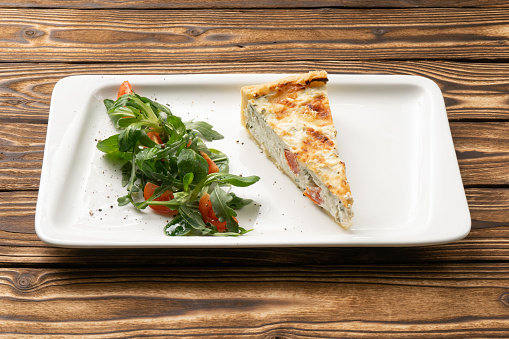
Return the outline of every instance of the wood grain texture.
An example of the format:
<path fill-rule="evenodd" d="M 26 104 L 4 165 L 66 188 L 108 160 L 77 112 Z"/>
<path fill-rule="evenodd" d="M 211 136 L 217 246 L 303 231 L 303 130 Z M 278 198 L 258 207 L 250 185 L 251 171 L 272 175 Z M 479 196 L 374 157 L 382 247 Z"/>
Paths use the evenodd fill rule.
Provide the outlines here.
<path fill-rule="evenodd" d="M 0 125 L 0 190 L 14 190 L 37 189 L 41 171 L 46 133 L 47 124 L 31 124 L 8 123 Z"/>
<path fill-rule="evenodd" d="M 66 265 L 94 265 L 98 267 L 119 266 L 145 267 L 149 262 L 151 266 L 195 266 L 203 265 L 203 258 L 218 265 L 265 266 L 296 265 L 330 265 L 359 263 L 430 263 L 464 261 L 494 261 L 505 260 L 509 255 L 509 202 L 509 189 L 500 189 L 472 188 L 466 190 L 472 221 L 472 232 L 463 240 L 450 244 L 416 248 L 280 248 L 240 249 L 159 249 L 97 250 L 53 248 L 42 243 L 35 234 L 34 229 L 35 206 L 38 192 L 29 191 L 23 192 L 0 192 L 0 259 L 0 265 L 41 264 Z"/>
<path fill-rule="evenodd" d="M 416 59 L 507 60 L 509 53 L 507 34 L 509 27 L 509 9 L 374 9 L 370 10 L 333 8 L 282 10 L 192 10 L 158 11 L 46 9 L 32 9 L 0 8 L 0 62 L 122 62 L 163 62 L 170 59 L 174 62 L 219 62 L 314 60 L 328 61 L 345 60 Z"/>
<path fill-rule="evenodd" d="M 469 123 L 465 125 L 456 122 L 450 124 L 451 129 L 464 185 L 468 186 L 483 185 L 501 185 L 509 188 L 509 122 L 489 123 Z"/>
<path fill-rule="evenodd" d="M 508 264 L 436 264 L 425 267 L 421 265 L 367 265 L 359 265 L 282 268 L 208 267 L 164 269 L 117 269 L 113 271 L 101 269 L 47 269 L 13 268 L 0 270 L 0 333 L 7 335 L 38 335 L 67 336 L 78 333 L 101 338 L 140 337 L 275 338 L 337 338 L 341 337 L 366 338 L 422 338 L 430 335 L 451 338 L 481 337 L 504 338 L 507 333 L 509 279 Z"/>
<path fill-rule="evenodd" d="M 175 0 L 170 1 L 154 0 L 127 0 L 123 1 L 113 0 L 68 0 L 64 1 L 44 0 L 11 0 L 2 2 L 4 7 L 30 8 L 50 8 L 103 9 L 194 9 L 235 8 L 241 9 L 250 8 L 309 8 L 332 7 L 361 8 L 416 8 L 421 7 L 425 8 L 478 7 L 508 7 L 509 5 L 505 0 L 459 0 L 455 1 L 439 0 L 365 0 L 361 1 L 355 0 L 294 0 L 272 1 L 265 0 L 259 1 L 244 0 L 228 1 L 217 1 L 213 0 L 197 1 Z"/>
<path fill-rule="evenodd" d="M 321 69 L 338 74 L 395 74 L 423 76 L 434 81 L 442 90 L 447 109 L 449 120 L 509 120 L 509 65 L 505 63 L 475 63 L 432 61 L 386 61 L 382 62 L 346 61 L 296 61 L 292 62 L 199 63 L 166 63 L 144 64 L 135 63 L 121 64 L 88 64 L 14 63 L 0 64 L 0 107 L 2 111 L 0 122 L 28 122 L 43 123 L 47 122 L 52 90 L 57 81 L 67 76 L 91 74 L 139 74 L 143 75 L 162 74 L 244 73 L 295 73 Z"/>

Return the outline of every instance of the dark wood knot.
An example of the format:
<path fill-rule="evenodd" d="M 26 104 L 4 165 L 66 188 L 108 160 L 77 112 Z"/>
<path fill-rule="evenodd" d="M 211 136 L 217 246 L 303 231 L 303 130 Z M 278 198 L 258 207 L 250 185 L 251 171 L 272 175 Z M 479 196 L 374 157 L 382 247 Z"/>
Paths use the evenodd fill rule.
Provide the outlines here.
<path fill-rule="evenodd" d="M 198 36 L 202 34 L 203 34 L 204 31 L 201 29 L 194 27 L 196 28 L 190 28 L 187 30 L 187 34 L 191 36 Z"/>
<path fill-rule="evenodd" d="M 509 292 L 505 292 L 507 293 L 503 293 L 500 297 L 499 300 L 507 307 L 509 307 Z"/>
<path fill-rule="evenodd" d="M 383 36 L 386 32 L 386 30 L 381 28 L 374 28 L 373 30 L 372 28 L 372 32 L 375 36 L 379 37 Z"/>
<path fill-rule="evenodd" d="M 23 100 L 19 99 L 10 99 L 6 101 L 8 102 L 7 103 L 14 106 L 15 105 L 19 105 L 23 103 Z"/>
<path fill-rule="evenodd" d="M 26 38 L 34 38 L 42 36 L 45 34 L 44 31 L 42 31 L 35 29 L 31 28 L 27 28 L 25 29 L 24 29 L 23 33 Z"/>
<path fill-rule="evenodd" d="M 32 287 L 34 284 L 36 280 L 36 278 L 33 274 L 29 273 L 23 273 L 18 276 L 17 283 L 17 287 L 22 290 L 26 290 Z"/>

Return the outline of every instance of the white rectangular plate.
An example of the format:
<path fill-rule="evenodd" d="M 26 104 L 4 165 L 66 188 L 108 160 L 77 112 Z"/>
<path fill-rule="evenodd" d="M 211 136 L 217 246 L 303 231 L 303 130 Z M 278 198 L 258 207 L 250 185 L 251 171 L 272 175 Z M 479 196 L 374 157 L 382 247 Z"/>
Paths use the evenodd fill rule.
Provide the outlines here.
<path fill-rule="evenodd" d="M 339 152 L 346 165 L 354 201 L 355 218 L 351 230 L 345 231 L 300 192 L 298 188 L 270 162 L 250 138 L 240 123 L 240 88 L 245 85 L 258 84 L 281 78 L 284 74 L 215 74 L 209 75 L 134 76 L 105 76 L 89 75 L 64 78 L 56 84 L 52 97 L 35 224 L 37 234 L 45 243 L 67 247 L 220 247 L 285 246 L 414 246 L 451 242 L 465 237 L 470 230 L 471 220 L 456 158 L 442 95 L 435 83 L 423 77 L 375 75 L 329 75 L 328 91 L 334 122 L 338 131 Z M 222 140 L 212 142 L 209 146 L 223 151 L 230 156 L 230 173 L 261 176 L 261 180 L 249 188 L 234 188 L 237 195 L 254 199 L 255 203 L 239 211 L 239 221 L 242 226 L 253 231 L 241 237 L 168 237 L 162 232 L 167 218 L 148 211 L 136 211 L 133 206 L 118 207 L 116 199 L 126 193 L 120 182 L 120 164 L 107 159 L 95 148 L 97 141 L 116 133 L 104 109 L 103 98 L 115 98 L 119 86 L 123 80 L 129 80 L 137 93 L 169 105 L 174 114 L 186 121 L 191 119 L 207 121 L 226 137 Z"/>

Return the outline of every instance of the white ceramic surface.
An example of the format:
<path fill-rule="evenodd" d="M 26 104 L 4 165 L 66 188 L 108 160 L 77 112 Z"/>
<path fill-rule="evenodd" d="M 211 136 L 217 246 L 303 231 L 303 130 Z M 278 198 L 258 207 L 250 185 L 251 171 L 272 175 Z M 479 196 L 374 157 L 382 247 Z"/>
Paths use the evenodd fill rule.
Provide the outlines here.
<path fill-rule="evenodd" d="M 225 247 L 300 246 L 415 246 L 451 242 L 465 237 L 470 230 L 471 220 L 451 136 L 442 95 L 435 83 L 422 77 L 385 75 L 329 75 L 328 91 L 334 121 L 338 131 L 339 154 L 345 162 L 354 200 L 355 220 L 350 231 L 343 230 L 299 191 L 297 187 L 272 164 L 249 137 L 240 123 L 240 87 L 274 80 L 284 76 L 280 74 L 217 74 L 210 75 L 132 76 L 106 76 L 92 75 L 68 77 L 58 82 L 53 92 L 35 222 L 36 232 L 43 241 L 52 245 L 68 247 Z M 137 93 L 167 105 L 185 121 L 193 119 L 208 121 L 226 138 L 212 142 L 210 146 L 221 150 L 230 156 L 230 173 L 261 176 L 261 180 L 249 188 L 233 188 L 238 195 L 254 199 L 256 203 L 239 211 L 241 225 L 254 231 L 239 237 L 168 237 L 162 232 L 167 219 L 150 211 L 140 213 L 131 206 L 117 207 L 116 198 L 126 194 L 120 183 L 120 165 L 107 159 L 95 147 L 97 141 L 116 133 L 101 102 L 106 98 L 115 98 L 118 87 L 123 80 L 129 80 Z"/>

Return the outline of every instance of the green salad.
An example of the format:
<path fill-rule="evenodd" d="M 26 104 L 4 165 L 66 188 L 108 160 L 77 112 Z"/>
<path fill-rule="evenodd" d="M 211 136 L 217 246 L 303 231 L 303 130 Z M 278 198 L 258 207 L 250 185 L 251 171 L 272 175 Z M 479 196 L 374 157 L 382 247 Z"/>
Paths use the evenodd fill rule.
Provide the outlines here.
<path fill-rule="evenodd" d="M 236 210 L 250 204 L 252 200 L 239 197 L 231 191 L 231 186 L 244 187 L 254 184 L 259 180 L 258 176 L 242 176 L 229 174 L 229 158 L 219 150 L 208 148 L 204 141 L 222 140 L 222 135 L 213 129 L 211 125 L 202 121 L 192 121 L 184 122 L 166 106 L 135 93 L 127 80 L 120 87 L 117 100 L 106 99 L 104 102 L 108 115 L 120 133 L 98 142 L 97 147 L 102 152 L 122 159 L 126 161 L 122 168 L 122 185 L 126 188 L 127 194 L 117 199 L 120 207 L 131 203 L 136 209 L 144 209 L 148 206 L 157 213 L 173 216 L 172 220 L 163 228 L 168 236 L 205 235 L 239 236 L 250 231 L 239 226 Z"/>

